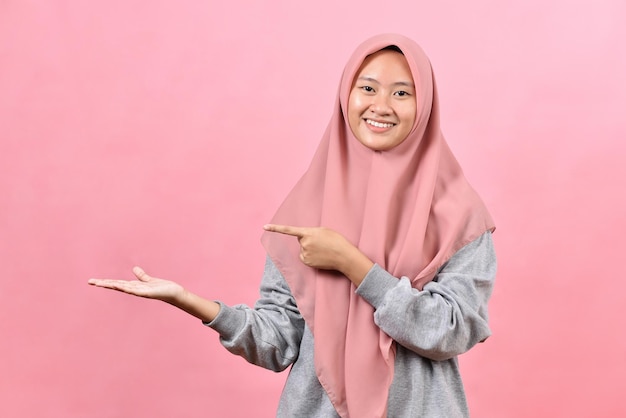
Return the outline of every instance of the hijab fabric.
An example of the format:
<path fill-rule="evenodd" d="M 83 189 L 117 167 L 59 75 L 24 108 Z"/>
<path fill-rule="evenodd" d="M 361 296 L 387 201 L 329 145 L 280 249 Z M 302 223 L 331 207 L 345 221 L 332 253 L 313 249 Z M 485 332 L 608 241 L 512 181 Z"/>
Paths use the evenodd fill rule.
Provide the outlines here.
<path fill-rule="evenodd" d="M 450 150 L 440 130 L 439 107 L 435 82 L 430 63 L 422 49 L 410 39 L 396 34 L 383 34 L 368 39 L 358 47 L 349 60 L 342 75 L 337 101 L 331 119 L 308 169 L 283 202 L 271 222 L 295 226 L 324 226 L 339 232 L 368 257 L 396 277 L 407 276 L 418 291 L 435 276 L 436 272 L 456 251 L 488 230 L 494 230 L 493 221 L 480 198 L 466 180 L 460 166 Z M 388 392 L 393 378 L 395 351 L 395 342 L 374 324 L 374 308 L 356 293 L 353 283 L 339 272 L 310 268 L 300 261 L 298 239 L 289 236 L 265 231 L 262 241 L 268 254 L 287 281 L 301 313 L 314 336 L 315 367 L 318 378 L 340 416 L 345 418 L 386 417 Z M 415 123 L 407 138 L 399 145 L 387 151 L 374 151 L 359 143 L 348 125 L 347 104 L 353 82 L 366 56 L 392 45 L 399 47 L 408 62 L 416 88 L 417 112 Z"/>

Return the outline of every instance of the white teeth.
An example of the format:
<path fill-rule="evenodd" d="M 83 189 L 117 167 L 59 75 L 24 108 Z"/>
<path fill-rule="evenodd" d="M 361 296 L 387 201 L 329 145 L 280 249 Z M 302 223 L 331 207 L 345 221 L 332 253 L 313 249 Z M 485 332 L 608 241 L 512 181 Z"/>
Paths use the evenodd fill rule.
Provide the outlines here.
<path fill-rule="evenodd" d="M 367 123 L 373 126 L 380 128 L 389 128 L 395 125 L 391 123 L 382 123 L 374 121 L 367 119 L 366 122 Z"/>

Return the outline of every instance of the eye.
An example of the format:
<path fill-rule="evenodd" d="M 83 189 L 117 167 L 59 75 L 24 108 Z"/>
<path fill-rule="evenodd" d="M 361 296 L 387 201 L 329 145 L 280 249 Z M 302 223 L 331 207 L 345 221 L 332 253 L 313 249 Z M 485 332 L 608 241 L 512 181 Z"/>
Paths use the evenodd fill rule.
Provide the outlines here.
<path fill-rule="evenodd" d="M 359 87 L 364 91 L 369 93 L 374 92 L 374 89 L 370 86 L 367 85 Z"/>
<path fill-rule="evenodd" d="M 394 93 L 396 95 L 401 97 L 410 96 L 410 93 L 405 91 L 398 91 Z"/>

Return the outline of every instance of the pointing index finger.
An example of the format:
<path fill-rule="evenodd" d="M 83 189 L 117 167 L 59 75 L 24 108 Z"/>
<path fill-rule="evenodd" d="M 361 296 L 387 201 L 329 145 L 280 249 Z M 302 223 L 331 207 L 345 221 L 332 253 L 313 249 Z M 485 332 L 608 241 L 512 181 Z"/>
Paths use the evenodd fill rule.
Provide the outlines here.
<path fill-rule="evenodd" d="M 267 231 L 271 232 L 275 232 L 288 235 L 294 236 L 300 238 L 304 236 L 306 232 L 306 228 L 302 227 L 290 226 L 286 225 L 266 224 L 263 228 Z"/>

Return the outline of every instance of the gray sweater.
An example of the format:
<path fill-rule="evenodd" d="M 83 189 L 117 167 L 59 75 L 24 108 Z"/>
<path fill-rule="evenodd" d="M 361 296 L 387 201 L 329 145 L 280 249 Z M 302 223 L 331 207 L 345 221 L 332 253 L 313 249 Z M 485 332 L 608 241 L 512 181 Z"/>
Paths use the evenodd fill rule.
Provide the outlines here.
<path fill-rule="evenodd" d="M 425 285 L 422 292 L 412 288 L 408 277 L 396 278 L 376 264 L 355 291 L 375 308 L 374 322 L 397 343 L 394 377 L 388 396 L 388 418 L 412 417 L 453 418 L 470 416 L 456 358 L 489 336 L 487 305 L 493 286 L 496 270 L 496 259 L 490 231 L 481 236 L 461 249 L 441 268 L 433 281 Z M 300 314 L 286 281 L 268 257 L 260 289 L 260 297 L 253 309 L 244 305 L 230 307 L 223 304 L 217 317 L 207 325 L 217 331 L 225 348 L 252 363 L 274 371 L 281 371 L 292 365 L 279 403 L 277 417 L 312 417 L 326 418 L 338 416 L 317 378 L 314 368 L 314 337 Z"/>

